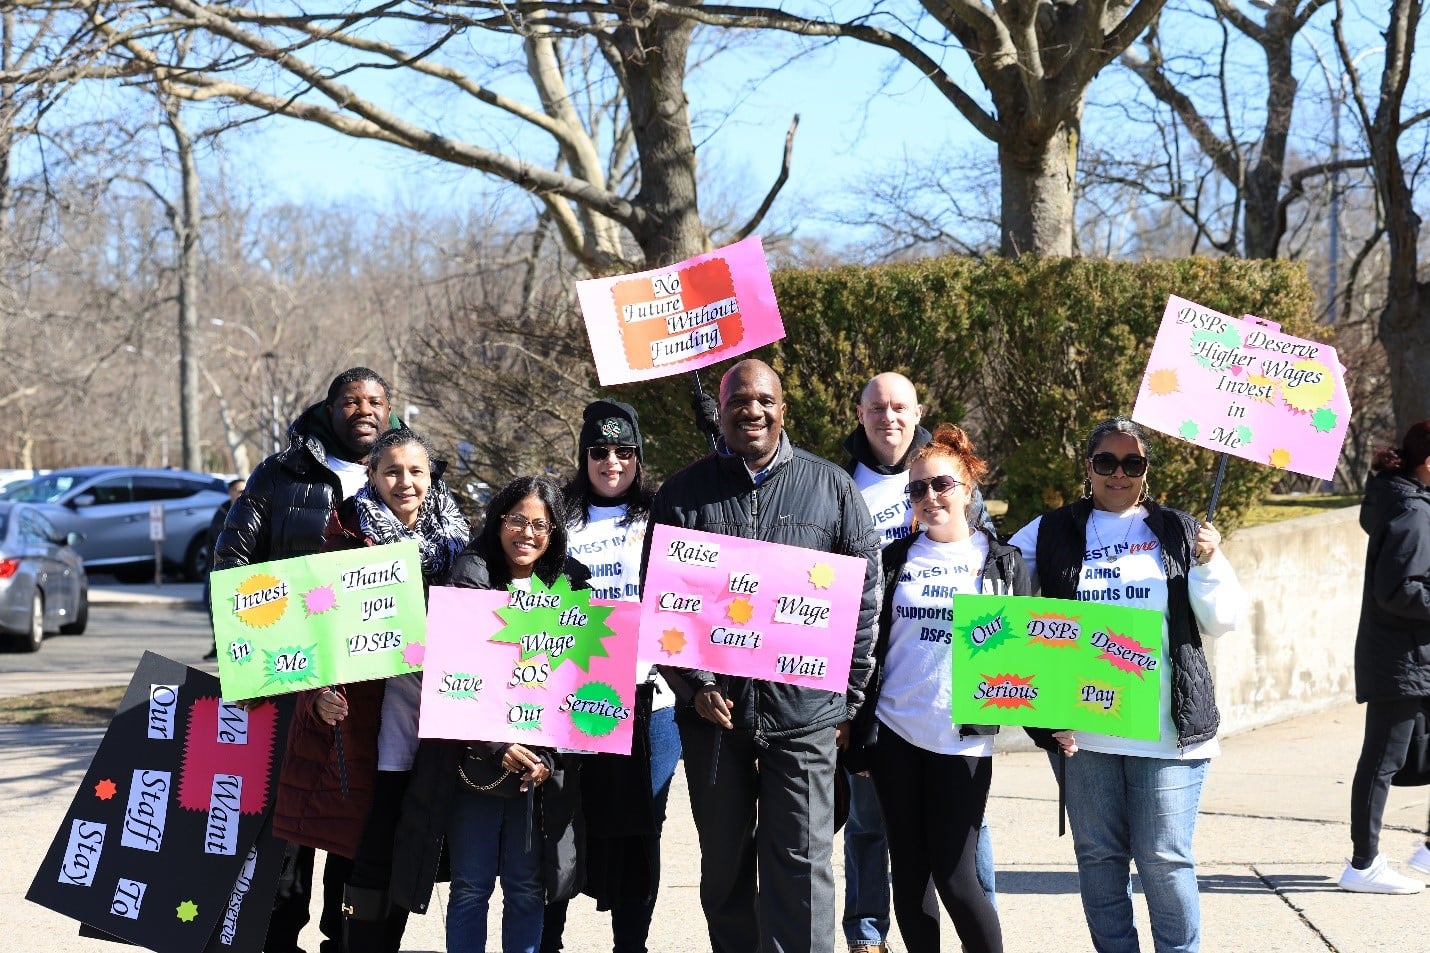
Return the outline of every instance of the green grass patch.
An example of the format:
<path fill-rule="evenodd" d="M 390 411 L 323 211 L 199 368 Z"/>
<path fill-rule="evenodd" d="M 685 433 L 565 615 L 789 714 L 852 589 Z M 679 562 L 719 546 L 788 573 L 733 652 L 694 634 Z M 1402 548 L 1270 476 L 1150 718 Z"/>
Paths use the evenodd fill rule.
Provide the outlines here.
<path fill-rule="evenodd" d="M 1248 510 L 1242 526 L 1263 525 L 1316 514 L 1360 504 L 1363 495 L 1359 493 L 1341 494 L 1305 494 L 1275 495 Z"/>
<path fill-rule="evenodd" d="M 110 722 L 127 687 L 122 685 L 96 688 L 69 689 L 31 694 L 0 699 L 0 725 L 24 725 L 104 726 Z"/>

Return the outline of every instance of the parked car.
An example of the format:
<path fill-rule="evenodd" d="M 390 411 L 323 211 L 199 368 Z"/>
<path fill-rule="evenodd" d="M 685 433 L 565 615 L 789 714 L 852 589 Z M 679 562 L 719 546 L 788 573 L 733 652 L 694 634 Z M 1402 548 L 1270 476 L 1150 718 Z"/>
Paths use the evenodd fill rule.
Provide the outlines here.
<path fill-rule="evenodd" d="M 0 491 L 0 500 L 42 504 L 45 515 L 61 533 L 77 532 L 83 539 L 75 546 L 90 573 L 101 569 L 113 573 L 122 581 L 140 581 L 153 575 L 154 543 L 150 537 L 150 504 L 163 503 L 165 538 L 162 545 L 162 561 L 191 581 L 201 580 L 211 564 L 205 534 L 216 508 L 228 498 L 224 482 L 209 475 L 180 470 L 115 467 L 90 467 L 58 470 Z"/>
<path fill-rule="evenodd" d="M 47 631 L 81 635 L 86 628 L 88 615 L 87 579 L 81 558 L 73 547 L 79 541 L 77 533 L 62 534 L 46 517 L 41 506 L 0 502 L 0 631 L 19 636 L 19 647 L 25 651 L 39 651 Z"/>

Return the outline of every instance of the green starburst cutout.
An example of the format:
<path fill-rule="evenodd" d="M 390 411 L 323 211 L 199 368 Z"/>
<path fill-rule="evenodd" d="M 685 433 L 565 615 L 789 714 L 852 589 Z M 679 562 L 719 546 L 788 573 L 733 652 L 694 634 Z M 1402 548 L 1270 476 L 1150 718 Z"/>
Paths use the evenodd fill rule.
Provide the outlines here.
<path fill-rule="evenodd" d="M 1193 441 L 1199 436 L 1199 426 L 1195 421 L 1187 420 L 1180 425 L 1178 434 L 1183 440 Z"/>
<path fill-rule="evenodd" d="M 566 662 L 570 662 L 588 673 L 592 657 L 609 657 L 603 641 L 615 635 L 607 621 L 614 607 L 591 605 L 592 590 L 572 590 L 568 580 L 562 575 L 548 588 L 539 578 L 532 576 L 530 593 L 513 589 L 509 605 L 495 611 L 505 626 L 490 638 L 494 642 L 515 644 L 520 647 L 522 662 L 545 654 L 553 671 Z"/>
<path fill-rule="evenodd" d="M 974 619 L 967 631 L 971 653 L 975 655 L 998 647 L 1011 639 L 1012 631 L 1001 608 L 985 616 Z"/>
<path fill-rule="evenodd" d="M 317 675 L 315 669 L 314 654 L 317 648 L 317 643 L 305 647 L 295 645 L 274 650 L 264 649 L 265 659 L 265 666 L 268 676 L 262 687 L 264 689 L 273 684 L 286 685 L 293 685 L 316 681 Z"/>
<path fill-rule="evenodd" d="M 1333 431 L 1337 425 L 1339 420 L 1338 415 L 1329 408 L 1322 408 L 1317 410 L 1312 414 L 1311 421 L 1313 428 L 1318 432 L 1325 433 Z"/>

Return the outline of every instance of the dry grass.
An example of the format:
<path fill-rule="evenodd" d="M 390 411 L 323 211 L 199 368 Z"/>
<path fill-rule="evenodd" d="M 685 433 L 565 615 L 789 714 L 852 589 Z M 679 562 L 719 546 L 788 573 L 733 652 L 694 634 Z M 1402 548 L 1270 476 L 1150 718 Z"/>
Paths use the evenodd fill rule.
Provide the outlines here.
<path fill-rule="evenodd" d="M 1343 494 L 1300 494 L 1273 496 L 1248 511 L 1242 526 L 1257 526 L 1322 513 L 1330 510 L 1359 505 L 1363 496 L 1358 493 Z"/>
<path fill-rule="evenodd" d="M 0 725 L 34 724 L 80 726 L 103 726 L 110 722 L 127 686 L 108 686 L 108 687 L 60 690 L 0 699 Z"/>

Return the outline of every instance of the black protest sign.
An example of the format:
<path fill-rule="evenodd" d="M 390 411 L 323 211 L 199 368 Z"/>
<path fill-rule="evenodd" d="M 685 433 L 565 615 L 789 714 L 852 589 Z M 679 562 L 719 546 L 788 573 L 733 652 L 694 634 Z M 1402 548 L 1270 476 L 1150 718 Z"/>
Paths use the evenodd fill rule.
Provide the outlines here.
<path fill-rule="evenodd" d="M 152 653 L 145 653 L 26 897 L 119 939 L 163 953 L 201 953 L 215 936 L 229 939 L 216 948 L 242 953 L 260 950 L 278 872 L 272 838 L 259 838 L 272 807 L 290 707 L 265 703 L 250 711 L 223 703 L 217 678 Z M 256 932 L 248 925 L 262 915 Z"/>

